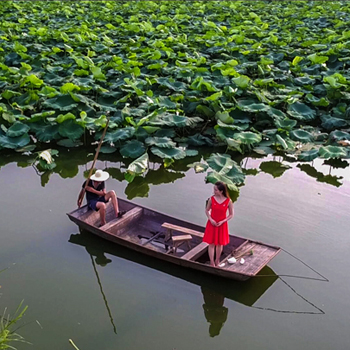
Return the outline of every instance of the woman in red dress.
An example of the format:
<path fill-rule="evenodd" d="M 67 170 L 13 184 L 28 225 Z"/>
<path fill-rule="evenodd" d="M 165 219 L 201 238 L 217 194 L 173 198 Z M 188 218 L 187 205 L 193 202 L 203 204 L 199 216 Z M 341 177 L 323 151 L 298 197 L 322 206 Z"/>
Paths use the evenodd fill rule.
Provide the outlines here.
<path fill-rule="evenodd" d="M 208 218 L 208 220 L 204 234 L 203 241 L 209 244 L 208 250 L 211 266 L 219 266 L 220 258 L 223 248 L 223 246 L 229 243 L 228 221 L 234 216 L 234 211 L 232 202 L 229 197 L 226 185 L 221 182 L 216 182 L 214 186 L 214 194 L 208 201 L 205 212 Z M 229 214 L 227 217 L 227 210 Z"/>

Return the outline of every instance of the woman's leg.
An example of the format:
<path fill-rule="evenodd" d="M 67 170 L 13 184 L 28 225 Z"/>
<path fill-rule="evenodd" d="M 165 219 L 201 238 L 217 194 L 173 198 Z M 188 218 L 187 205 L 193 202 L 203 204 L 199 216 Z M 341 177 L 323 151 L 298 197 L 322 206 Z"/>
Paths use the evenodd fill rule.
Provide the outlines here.
<path fill-rule="evenodd" d="M 214 244 L 210 244 L 208 248 L 208 252 L 210 260 L 210 262 L 211 266 L 215 266 L 214 260 L 215 246 Z"/>
<path fill-rule="evenodd" d="M 111 198 L 114 209 L 116 217 L 118 217 L 119 211 L 117 197 L 115 193 L 116 192 L 112 190 L 108 192 L 107 192 L 105 196 L 105 200 L 108 201 L 110 200 Z"/>
<path fill-rule="evenodd" d="M 102 226 L 106 224 L 106 207 L 105 203 L 101 202 L 97 202 L 96 205 L 96 207 L 100 215 L 101 225 Z"/>
<path fill-rule="evenodd" d="M 216 254 L 215 265 L 218 266 L 220 262 L 220 258 L 223 250 L 223 246 L 221 245 L 217 245 L 216 248 Z"/>

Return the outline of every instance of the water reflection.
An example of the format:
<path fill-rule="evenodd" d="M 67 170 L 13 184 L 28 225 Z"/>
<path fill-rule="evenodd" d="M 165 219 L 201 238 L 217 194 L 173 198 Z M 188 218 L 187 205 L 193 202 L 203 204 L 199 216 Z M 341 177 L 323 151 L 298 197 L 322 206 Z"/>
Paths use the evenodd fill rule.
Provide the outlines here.
<path fill-rule="evenodd" d="M 208 323 L 210 323 L 209 329 L 209 333 L 210 337 L 214 337 L 220 334 L 222 328 L 227 319 L 228 315 L 228 308 L 224 307 L 224 303 L 225 297 L 221 294 L 217 293 L 210 289 L 202 286 L 201 291 L 203 295 L 204 302 L 203 307 L 205 317 Z"/>
<path fill-rule="evenodd" d="M 324 314 L 324 311 L 315 305 L 300 294 L 289 284 L 283 279 L 277 276 L 271 268 L 266 265 L 256 277 L 244 282 L 235 281 L 214 276 L 198 271 L 184 268 L 165 261 L 159 261 L 158 259 L 144 255 L 119 245 L 114 244 L 90 233 L 81 229 L 80 234 L 72 234 L 68 242 L 85 247 L 91 258 L 97 279 L 112 325 L 115 331 L 113 319 L 107 300 L 106 296 L 103 291 L 102 284 L 97 271 L 95 263 L 102 267 L 110 263 L 111 259 L 107 258 L 106 254 L 132 261 L 173 276 L 199 286 L 202 293 L 204 302 L 203 307 L 205 319 L 209 324 L 209 335 L 212 337 L 218 336 L 227 319 L 228 315 L 228 309 L 224 306 L 225 298 L 246 306 L 257 309 L 272 312 L 295 314 L 300 314 L 317 315 Z M 317 311 L 302 311 L 286 310 L 269 307 L 265 307 L 257 306 L 256 303 L 261 297 L 278 279 L 295 295 Z"/>
<path fill-rule="evenodd" d="M 242 158 L 242 155 L 231 154 L 232 159 L 241 165 L 246 176 L 255 176 L 261 173 L 265 173 L 277 178 L 282 176 L 291 169 L 298 168 L 307 175 L 314 178 L 319 182 L 327 183 L 329 185 L 337 187 L 341 186 L 343 177 L 332 175 L 332 170 L 336 169 L 338 174 L 349 166 L 348 160 L 333 159 L 325 160 L 323 164 L 314 164 L 314 162 L 300 162 L 294 157 L 286 156 L 269 156 L 262 158 L 258 156 Z M 16 161 L 18 167 L 27 167 L 32 166 L 34 170 L 40 178 L 41 184 L 44 187 L 50 180 L 51 175 L 55 173 L 64 178 L 73 178 L 79 174 L 79 166 L 85 165 L 87 170 L 87 164 L 92 161 L 94 153 L 94 147 L 85 148 L 59 149 L 59 156 L 55 158 L 56 166 L 50 170 L 45 170 L 35 166 L 36 154 L 20 154 L 15 152 L 0 155 L 0 167 Z M 141 177 L 136 177 L 134 181 L 128 184 L 125 190 L 128 199 L 132 199 L 138 197 L 148 197 L 150 189 L 150 185 L 156 185 L 172 183 L 186 176 L 186 172 L 190 170 L 189 164 L 205 159 L 212 153 L 218 151 L 214 149 L 201 149 L 201 154 L 196 156 L 175 161 L 169 168 L 165 168 L 159 158 L 151 155 L 149 170 Z M 133 159 L 126 159 L 117 153 L 109 154 L 100 153 L 99 160 L 105 162 L 105 168 L 110 174 L 112 178 L 118 181 L 125 181 L 124 175 Z M 323 173 L 321 167 L 326 165 L 330 167 L 327 174 Z"/>
<path fill-rule="evenodd" d="M 109 307 L 107 298 L 104 292 L 101 280 L 97 269 L 96 264 L 102 267 L 104 267 L 108 264 L 112 262 L 112 260 L 107 258 L 102 250 L 97 247 L 95 247 L 92 245 L 86 245 L 85 248 L 89 255 L 90 256 L 93 268 L 100 290 L 102 296 L 108 313 L 109 318 L 113 328 L 113 331 L 116 335 L 117 333 L 110 307 Z"/>
<path fill-rule="evenodd" d="M 132 261 L 182 279 L 191 283 L 199 286 L 202 293 L 204 302 L 203 307 L 205 319 L 209 324 L 209 335 L 212 337 L 218 336 L 228 317 L 228 309 L 223 305 L 226 298 L 247 306 L 252 307 L 259 299 L 273 284 L 278 278 L 271 268 L 265 267 L 260 273 L 271 276 L 259 279 L 251 279 L 245 282 L 240 282 L 221 278 L 217 276 L 209 276 L 202 272 L 184 268 L 165 261 L 160 263 L 158 259 L 140 254 L 124 247 L 111 243 L 82 229 L 79 234 L 72 234 L 68 242 L 82 246 L 86 249 L 91 258 L 99 286 L 112 324 L 115 329 L 112 315 L 96 268 L 95 263 L 101 266 L 105 266 L 112 261 L 105 255 L 107 254 Z"/>

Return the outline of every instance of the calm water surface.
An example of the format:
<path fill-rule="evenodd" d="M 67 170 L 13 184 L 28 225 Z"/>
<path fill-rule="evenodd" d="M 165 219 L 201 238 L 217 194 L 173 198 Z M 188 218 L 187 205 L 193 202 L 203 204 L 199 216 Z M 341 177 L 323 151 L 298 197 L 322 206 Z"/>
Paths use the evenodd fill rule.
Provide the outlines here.
<path fill-rule="evenodd" d="M 230 223 L 231 233 L 278 245 L 300 258 L 330 280 L 326 282 L 302 279 L 284 278 L 297 294 L 280 279 L 262 278 L 242 283 L 224 281 L 179 269 L 153 259 L 143 257 L 87 234 L 79 234 L 78 228 L 67 218 L 66 212 L 73 210 L 83 178 L 84 166 L 79 166 L 79 172 L 74 178 L 64 178 L 54 173 L 44 188 L 33 167 L 21 168 L 15 163 L 8 163 L 0 169 L 1 195 L 1 224 L 0 269 L 9 268 L 0 275 L 0 306 L 13 312 L 22 300 L 29 307 L 24 319 L 25 325 L 17 331 L 34 345 L 19 344 L 18 349 L 48 349 L 53 350 L 72 349 L 67 340 L 71 338 L 81 350 L 138 349 L 151 350 L 180 349 L 285 349 L 347 349 L 350 341 L 349 326 L 350 299 L 348 299 L 350 259 L 348 248 L 350 243 L 349 230 L 350 168 L 331 170 L 331 176 L 340 176 L 338 187 L 327 183 L 330 169 L 320 160 L 313 164 L 315 171 L 308 174 L 294 164 L 282 176 L 276 177 L 261 171 L 255 176 L 248 176 L 235 205 L 235 217 Z M 201 224 L 205 224 L 204 202 L 212 194 L 212 185 L 204 184 L 204 175 L 189 170 L 183 178 L 172 183 L 151 186 L 147 197 L 133 199 L 138 203 L 183 219 Z M 276 274 L 289 274 L 315 277 L 319 277 L 287 254 L 282 253 L 269 264 Z M 125 198 L 126 182 L 113 178 L 107 181 L 108 189 L 115 189 L 121 198 Z M 261 160 L 247 159 L 246 168 L 259 168 Z M 118 167 L 118 164 L 99 162 L 98 167 Z"/>

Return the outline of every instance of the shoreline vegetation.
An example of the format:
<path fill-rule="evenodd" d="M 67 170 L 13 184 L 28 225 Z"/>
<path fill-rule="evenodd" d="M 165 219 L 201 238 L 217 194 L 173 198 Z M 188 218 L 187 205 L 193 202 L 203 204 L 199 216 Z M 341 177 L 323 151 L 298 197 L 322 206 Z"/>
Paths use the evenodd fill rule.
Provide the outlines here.
<path fill-rule="evenodd" d="M 22 336 L 18 334 L 14 328 L 17 323 L 22 319 L 28 307 L 29 306 L 23 306 L 23 299 L 12 316 L 8 312 L 6 307 L 3 312 L 0 316 L 0 349 L 17 349 L 13 345 L 13 343 L 18 342 L 22 342 L 27 343 Z M 7 269 L 2 269 L 4 270 L 0 270 L 0 273 L 6 270 Z"/>
<path fill-rule="evenodd" d="M 101 152 L 108 154 L 118 152 L 124 159 L 133 159 L 123 177 L 130 182 L 149 171 L 149 157 L 154 157 L 168 169 L 181 159 L 195 159 L 202 147 L 223 147 L 223 153 L 211 153 L 205 162 L 191 162 L 196 172 L 207 171 L 206 182 L 224 181 L 232 192 L 238 192 L 237 186 L 245 183 L 241 165 L 231 158 L 241 155 L 267 155 L 279 152 L 300 161 L 309 162 L 319 157 L 326 159 L 348 159 L 350 139 L 350 39 L 349 22 L 350 4 L 346 2 L 228 2 L 43 2 L 30 2 L 5 2 L 0 4 L 0 14 L 3 20 L 0 25 L 0 69 L 2 74 L 0 81 L 0 153 L 7 153 L 13 150 L 27 154 L 35 152 L 42 170 L 50 170 L 56 165 L 51 156 L 43 157 L 41 151 L 59 146 L 70 148 L 91 145 L 99 139 L 108 117 L 110 121 Z M 60 158 L 57 152 L 51 155 Z"/>

